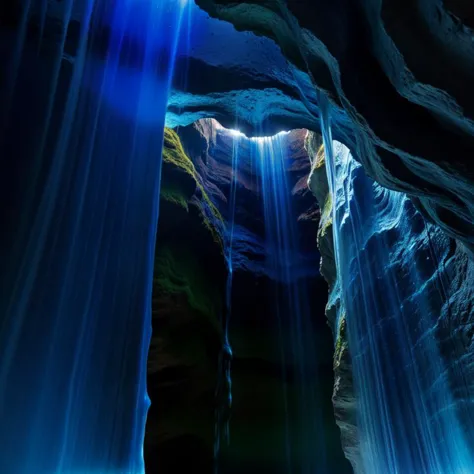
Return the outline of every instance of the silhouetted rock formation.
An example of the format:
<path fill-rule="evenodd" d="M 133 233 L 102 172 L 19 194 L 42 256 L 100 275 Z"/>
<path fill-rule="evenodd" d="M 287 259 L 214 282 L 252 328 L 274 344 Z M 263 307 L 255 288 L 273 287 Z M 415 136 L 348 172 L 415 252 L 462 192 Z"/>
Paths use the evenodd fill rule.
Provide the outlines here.
<path fill-rule="evenodd" d="M 291 63 L 311 78 L 313 85 L 327 92 L 334 105 L 335 138 L 346 144 L 371 177 L 383 185 L 417 197 L 418 207 L 452 237 L 458 238 L 472 253 L 474 249 L 474 168 L 470 162 L 474 147 L 474 95 L 471 85 L 474 81 L 474 32 L 472 28 L 473 5 L 468 1 L 432 2 L 388 0 L 377 2 L 373 0 L 339 0 L 331 2 L 304 0 L 282 2 L 249 0 L 245 2 L 230 2 L 226 0 L 197 0 L 198 4 L 215 16 L 231 22 L 240 30 L 250 30 L 275 40 Z M 315 130 L 306 116 L 318 114 L 313 107 L 314 92 L 309 94 L 306 81 L 297 100 L 306 107 L 299 123 L 291 120 L 291 125 Z M 272 74 L 280 80 L 279 88 L 284 96 L 289 96 L 285 88 L 287 73 L 278 70 Z"/>

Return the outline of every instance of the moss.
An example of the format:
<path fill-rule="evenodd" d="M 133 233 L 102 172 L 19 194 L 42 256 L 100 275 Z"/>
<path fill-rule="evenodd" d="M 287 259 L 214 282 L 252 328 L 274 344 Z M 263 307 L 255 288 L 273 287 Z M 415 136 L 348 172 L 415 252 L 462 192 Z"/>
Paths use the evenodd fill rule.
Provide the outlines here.
<path fill-rule="evenodd" d="M 333 222 L 332 209 L 332 194 L 328 193 L 323 207 L 321 211 L 321 224 L 319 232 L 319 238 L 323 238 L 331 228 Z"/>
<path fill-rule="evenodd" d="M 321 210 L 321 217 L 320 224 L 317 236 L 318 247 L 321 249 L 322 241 L 328 237 L 331 238 L 330 232 L 332 232 L 333 218 L 333 212 L 332 205 L 333 207 L 332 199 L 332 195 L 329 191 L 326 196 L 325 203 Z"/>
<path fill-rule="evenodd" d="M 190 307 L 208 317 L 217 324 L 217 317 L 221 302 L 221 297 L 214 287 L 203 275 L 202 269 L 199 263 L 189 250 L 181 246 L 175 249 L 170 245 L 157 248 L 155 260 L 155 272 L 154 285 L 158 294 L 172 295 L 185 294 Z"/>
<path fill-rule="evenodd" d="M 193 163 L 190 158 L 186 155 L 178 135 L 175 131 L 169 128 L 165 128 L 164 138 L 163 157 L 163 162 L 173 165 L 182 170 L 192 177 L 196 183 L 196 187 L 199 189 L 202 203 L 200 208 L 204 226 L 211 232 L 215 241 L 222 247 L 223 245 L 220 233 L 217 229 L 217 225 L 223 225 L 223 218 L 216 206 L 214 205 L 206 191 Z M 184 196 L 180 195 L 178 190 L 174 189 L 170 189 L 164 184 L 163 186 L 162 197 L 168 200 L 186 208 L 188 207 L 187 201 Z M 186 206 L 183 205 L 183 201 L 186 201 Z"/>
<path fill-rule="evenodd" d="M 163 183 L 161 187 L 160 194 L 161 198 L 166 200 L 183 208 L 187 211 L 189 210 L 187 197 L 185 195 L 182 190 L 177 187 L 170 185 L 167 183 Z"/>
<path fill-rule="evenodd" d="M 314 168 L 317 169 L 324 167 L 326 162 L 325 158 L 324 145 L 322 144 L 319 148 L 317 153 L 316 155 L 316 159 L 314 164 Z"/>
<path fill-rule="evenodd" d="M 346 318 L 343 313 L 340 318 L 340 322 L 339 324 L 334 355 L 334 366 L 336 367 L 340 365 L 341 360 L 348 348 L 347 336 L 346 331 Z"/>
<path fill-rule="evenodd" d="M 320 196 L 321 200 L 324 199 L 324 203 L 321 207 L 321 213 L 320 228 L 318 234 L 318 240 L 325 237 L 327 233 L 330 229 L 332 225 L 333 217 L 333 212 L 332 205 L 333 207 L 332 194 L 326 185 L 327 192 L 326 192 L 324 197 L 324 193 Z M 323 144 L 319 147 L 313 166 L 313 173 L 316 169 L 320 173 L 326 173 L 325 169 L 326 162 L 325 157 L 324 146 Z"/>
<path fill-rule="evenodd" d="M 195 178 L 196 172 L 194 165 L 185 152 L 180 141 L 179 137 L 175 131 L 169 128 L 165 128 L 164 135 L 163 157 L 163 161 L 174 165 L 182 169 Z"/>

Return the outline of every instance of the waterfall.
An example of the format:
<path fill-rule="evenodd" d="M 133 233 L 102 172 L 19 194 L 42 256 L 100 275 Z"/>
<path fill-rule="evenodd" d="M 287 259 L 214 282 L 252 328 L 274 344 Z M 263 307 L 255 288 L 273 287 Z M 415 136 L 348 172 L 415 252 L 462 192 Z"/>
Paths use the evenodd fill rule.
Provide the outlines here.
<path fill-rule="evenodd" d="M 151 288 L 158 209 L 164 116 L 186 3 L 182 0 L 66 0 L 57 3 L 44 0 L 23 0 L 17 34 L 2 33 L 2 42 L 8 49 L 0 92 L 3 108 L 0 118 L 0 154 L 3 158 L 2 189 L 2 220 L 9 233 L 2 237 L 0 355 L 0 418 L 1 472 L 23 474 L 144 473 L 143 438 L 149 400 L 146 391 L 146 361 L 151 329 Z"/>
<path fill-rule="evenodd" d="M 328 104 L 322 101 L 322 127 L 326 154 L 328 178 L 333 196 L 333 222 L 335 250 L 341 301 L 338 324 L 345 324 L 351 358 L 357 402 L 357 421 L 363 473 L 460 474 L 474 471 L 472 449 L 466 441 L 452 387 L 453 377 L 461 384 L 463 375 L 457 368 L 447 366 L 440 348 L 440 336 L 452 337 L 443 326 L 442 311 L 447 295 L 439 290 L 439 281 L 447 277 L 438 261 L 447 261 L 449 249 L 446 236 L 439 237 L 433 245 L 431 236 L 441 232 L 422 218 L 406 195 L 382 188 L 365 175 L 363 169 L 347 148 L 331 139 Z"/>
<path fill-rule="evenodd" d="M 286 418 L 286 437 L 285 444 L 287 463 L 287 472 L 298 472 L 309 474 L 330 472 L 327 468 L 325 438 L 322 416 L 320 394 L 321 390 L 318 386 L 317 346 L 315 339 L 309 304 L 309 290 L 303 269 L 305 264 L 304 257 L 300 254 L 297 229 L 297 216 L 292 204 L 292 195 L 288 180 L 289 163 L 287 133 L 281 133 L 273 137 L 253 139 L 255 167 L 260 173 L 265 226 L 265 237 L 266 271 L 274 283 L 274 303 L 267 311 L 274 313 L 279 327 L 284 407 Z"/>
<path fill-rule="evenodd" d="M 239 143 L 240 137 L 235 135 L 233 138 L 232 157 L 232 164 L 230 180 L 230 193 L 229 200 L 228 219 L 226 233 L 224 240 L 225 250 L 225 255 L 228 271 L 226 287 L 226 297 L 225 314 L 222 321 L 223 331 L 223 345 L 219 360 L 219 367 L 218 382 L 216 390 L 216 399 L 217 403 L 216 416 L 216 425 L 214 451 L 215 463 L 215 472 L 217 472 L 221 438 L 224 438 L 229 444 L 230 438 L 229 424 L 232 405 L 232 385 L 231 372 L 232 350 L 229 338 L 229 326 L 231 318 L 232 308 L 232 287 L 234 271 L 234 247 L 235 219 L 238 179 L 239 153 Z"/>

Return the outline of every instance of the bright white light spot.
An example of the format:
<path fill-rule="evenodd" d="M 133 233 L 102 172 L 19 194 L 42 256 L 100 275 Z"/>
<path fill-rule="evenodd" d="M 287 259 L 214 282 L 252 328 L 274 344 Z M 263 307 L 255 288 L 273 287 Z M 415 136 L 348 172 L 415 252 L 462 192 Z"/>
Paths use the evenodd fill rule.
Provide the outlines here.
<path fill-rule="evenodd" d="M 290 133 L 289 131 L 281 131 L 272 136 L 254 137 L 249 138 L 249 140 L 259 142 L 271 141 L 273 138 L 280 137 L 284 135 L 286 135 Z"/>
<path fill-rule="evenodd" d="M 216 129 L 223 130 L 229 134 L 233 136 L 243 137 L 251 141 L 264 142 L 265 140 L 269 140 L 275 137 L 280 137 L 278 136 L 286 135 L 290 133 L 290 131 L 281 131 L 271 136 L 249 137 L 239 130 L 237 129 L 228 129 L 224 127 L 215 119 L 211 119 Z"/>
<path fill-rule="evenodd" d="M 231 135 L 236 136 L 246 137 L 245 134 L 238 130 L 230 129 L 226 129 L 223 127 L 222 127 L 223 129 L 228 131 Z"/>

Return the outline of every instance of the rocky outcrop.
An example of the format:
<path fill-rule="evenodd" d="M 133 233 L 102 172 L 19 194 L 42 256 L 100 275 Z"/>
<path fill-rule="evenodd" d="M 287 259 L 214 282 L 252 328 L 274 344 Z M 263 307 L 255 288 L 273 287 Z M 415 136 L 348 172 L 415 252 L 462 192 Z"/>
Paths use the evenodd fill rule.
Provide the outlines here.
<path fill-rule="evenodd" d="M 434 290 L 440 292 L 445 300 L 440 313 L 436 330 L 441 352 L 446 361 L 448 375 L 457 413 L 468 442 L 471 446 L 474 442 L 472 399 L 474 390 L 474 262 L 469 257 L 464 247 L 458 243 L 448 239 L 440 233 L 432 232 L 429 236 L 428 245 L 437 252 L 444 250 L 437 262 L 440 277 Z"/>
<path fill-rule="evenodd" d="M 232 382 L 232 412 L 230 422 L 230 444 L 221 443 L 219 459 L 220 470 L 231 473 L 287 472 L 287 448 L 293 453 L 291 461 L 295 471 L 301 470 L 304 457 L 311 456 L 297 437 L 302 414 L 298 407 L 298 369 L 289 362 L 282 366 L 282 348 L 290 353 L 289 342 L 280 334 L 275 307 L 276 289 L 272 274 L 265 263 L 266 254 L 265 225 L 258 161 L 261 157 L 253 156 L 257 147 L 243 136 L 236 140 L 236 136 L 212 120 L 201 120 L 188 127 L 181 127 L 178 132 L 185 151 L 191 158 L 206 191 L 226 223 L 232 217 L 229 200 L 232 171 L 232 155 L 238 156 L 237 187 L 235 214 L 232 301 L 229 338 L 233 353 L 231 372 Z M 350 467 L 341 452 L 339 434 L 335 424 L 330 400 L 333 384 L 331 332 L 325 323 L 324 310 L 326 287 L 317 270 L 318 254 L 314 243 L 319 217 L 319 209 L 306 185 L 311 166 L 304 145 L 306 130 L 297 130 L 287 136 L 288 154 L 286 166 L 301 251 L 303 255 L 298 261 L 301 266 L 301 284 L 308 285 L 308 291 L 318 296 L 310 300 L 318 357 L 320 405 L 322 412 L 328 464 L 335 473 L 350 473 Z M 288 429 L 285 408 L 285 392 L 291 427 Z M 289 446 L 284 441 L 290 428 Z M 290 320 L 282 323 L 289 328 Z M 289 319 L 293 315 L 281 316 Z"/>
<path fill-rule="evenodd" d="M 334 242 L 324 234 L 324 208 L 317 241 L 322 253 L 322 270 L 330 285 L 330 294 L 327 312 L 329 322 L 336 334 L 334 361 L 335 380 L 333 403 L 346 455 L 357 473 L 371 472 L 384 464 L 383 454 L 372 458 L 360 449 L 360 439 L 364 437 L 371 446 L 381 442 L 373 432 L 367 437 L 367 429 L 374 423 L 375 403 L 385 406 L 400 406 L 401 395 L 389 391 L 372 399 L 366 390 L 400 386 L 411 381 L 413 367 L 418 367 L 417 382 L 435 401 L 438 390 L 442 395 L 436 413 L 452 413 L 446 416 L 455 431 L 459 423 L 467 442 L 471 445 L 473 438 L 471 400 L 474 387 L 473 340 L 474 317 L 472 276 L 473 264 L 462 245 L 449 238 L 439 229 L 422 218 L 409 200 L 399 194 L 386 195 L 365 176 L 359 165 L 350 167 L 341 164 L 338 171 L 337 195 L 334 202 L 338 215 L 340 245 L 344 246 L 344 254 L 339 262 L 343 267 L 344 295 L 339 287 L 341 275 L 337 275 L 334 263 Z M 319 141 L 309 134 L 307 145 L 313 158 L 313 170 L 309 181 L 310 187 L 321 202 L 327 202 L 328 189 L 325 177 L 323 148 L 316 151 Z M 389 354 L 382 371 L 371 375 L 372 368 L 382 353 Z M 424 351 L 429 349 L 434 372 L 419 370 L 423 365 Z M 370 351 L 365 351 L 363 340 L 373 332 L 379 336 L 371 340 Z M 403 343 L 391 341 L 389 337 L 397 335 L 397 328 L 403 328 Z M 399 370 L 393 358 L 401 358 L 406 350 L 408 355 L 404 359 L 403 370 Z M 352 350 L 358 350 L 356 368 L 351 360 Z M 398 298 L 395 307 L 391 307 L 389 292 Z M 405 426 L 412 426 L 409 417 L 404 419 Z M 393 412 L 404 417 L 403 408 Z M 354 232 L 358 235 L 356 244 L 352 243 Z M 417 399 L 415 395 L 410 403 L 416 406 Z M 372 276 L 369 282 L 365 277 L 368 273 Z M 372 377 L 378 380 L 372 387 Z M 424 349 L 427 340 L 432 341 Z"/>
<path fill-rule="evenodd" d="M 473 73 L 472 4 L 461 0 L 424 2 L 359 0 L 355 1 L 315 2 L 311 0 L 281 2 L 198 0 L 211 14 L 234 23 L 240 31 L 227 24 L 201 16 L 191 50 L 181 50 L 177 63 L 175 87 L 170 99 L 169 124 L 184 125 L 203 117 L 218 117 L 225 125 L 240 129 L 251 135 L 302 127 L 317 130 L 319 126 L 318 88 L 326 92 L 331 100 L 334 137 L 347 144 L 370 176 L 385 186 L 407 192 L 423 214 L 460 242 L 449 262 L 453 271 L 446 287 L 452 292 L 446 310 L 446 318 L 456 336 L 440 334 L 441 340 L 446 340 L 445 351 L 469 369 L 472 338 L 470 302 L 473 296 L 462 282 L 473 274 L 465 252 L 473 249 L 473 169 L 469 160 L 473 150 L 473 95 L 471 85 Z M 30 13 L 20 77 L 26 110 L 36 110 L 25 91 L 33 90 L 30 82 L 49 84 L 51 73 L 57 66 L 49 50 L 55 51 L 64 27 L 55 18 L 68 2 L 49 2 L 46 20 L 40 26 L 35 10 Z M 163 189 L 175 220 L 192 215 L 209 238 L 210 253 L 219 250 L 219 219 L 212 205 L 202 195 L 202 188 L 209 195 L 223 193 L 218 186 L 207 186 L 204 168 L 196 161 L 194 171 L 185 164 L 174 166 L 182 183 Z M 59 79 L 58 102 L 65 103 L 79 37 L 82 2 L 76 0 L 66 35 Z M 14 35 L 22 21 L 20 2 L 7 2 L 2 7 L 0 18 L 2 33 L 1 51 L 6 63 L 14 62 L 10 51 L 15 51 Z M 104 58 L 108 47 L 107 32 L 89 41 L 91 59 Z M 164 269 L 175 269 L 183 264 L 176 250 L 169 249 L 161 257 Z M 320 240 L 326 260 L 330 261 L 330 242 L 320 236 Z M 171 288 L 180 287 L 188 302 L 188 284 L 174 283 Z M 177 235 L 188 235 L 187 221 L 183 219 Z M 261 241 L 252 241 L 251 252 L 258 254 Z M 331 264 L 321 270 L 330 280 Z M 330 219 L 326 218 L 326 233 L 330 236 Z M 228 182 L 224 165 L 221 179 Z M 173 275 L 173 279 L 183 281 L 185 277 Z M 19 184 L 22 175 L 14 169 Z M 189 80 L 179 82 L 185 73 Z M 20 149 L 31 142 L 23 140 Z M 198 304 L 198 312 L 207 305 Z M 251 221 L 258 228 L 258 218 Z M 167 204 L 161 208 L 164 217 Z M 459 400 L 467 399 L 460 393 Z"/>
<path fill-rule="evenodd" d="M 174 90 L 170 98 L 168 121 L 171 126 L 187 125 L 203 117 L 215 117 L 226 126 L 241 129 L 249 135 L 259 135 L 297 128 L 320 129 L 318 90 L 328 93 L 332 103 L 333 136 L 348 146 L 372 178 L 384 186 L 407 193 L 418 199 L 418 207 L 452 237 L 462 242 L 470 252 L 474 246 L 473 210 L 474 194 L 474 173 L 469 160 L 474 148 L 474 95 L 470 86 L 474 76 L 474 32 L 472 28 L 472 6 L 468 0 L 436 0 L 432 2 L 384 0 L 339 0 L 329 3 L 310 0 L 280 2 L 275 0 L 263 3 L 259 1 L 198 0 L 197 4 L 214 16 L 233 23 L 239 31 L 235 30 L 230 24 L 207 18 L 206 14 L 192 6 L 193 31 L 189 47 L 180 46 L 176 66 Z M 43 31 L 53 32 L 46 39 L 57 39 L 58 23 L 63 6 L 57 1 L 49 11 L 44 26 L 38 26 L 38 15 L 31 15 L 29 34 L 33 43 Z M 79 38 L 82 1 L 76 1 L 66 43 L 67 57 L 73 59 Z M 108 46 L 107 31 L 99 31 L 91 45 L 91 58 L 105 58 Z M 21 7 L 7 7 L 1 21 L 8 28 L 15 28 L 21 21 Z M 11 35 L 1 42 L 8 48 Z"/>
<path fill-rule="evenodd" d="M 346 457 L 354 467 L 355 472 L 361 472 L 360 446 L 357 428 L 356 411 L 356 399 L 353 382 L 351 358 L 348 345 L 346 322 L 344 314 L 340 315 L 341 309 L 340 292 L 337 274 L 333 233 L 333 197 L 330 191 L 327 176 L 324 149 L 321 136 L 309 131 L 306 140 L 306 145 L 311 162 L 311 173 L 308 180 L 308 185 L 321 207 L 321 217 L 318 230 L 317 239 L 318 248 L 321 254 L 320 270 L 329 287 L 329 296 L 325 311 L 327 319 L 333 333 L 335 350 L 333 358 L 334 384 L 332 399 L 336 420 L 341 432 L 341 441 Z M 336 322 L 339 313 L 340 323 Z"/>
<path fill-rule="evenodd" d="M 222 246 L 222 218 L 210 199 L 201 177 L 194 164 L 183 150 L 179 137 L 173 130 L 165 129 L 160 207 L 160 222 L 157 237 L 153 289 L 152 325 L 153 333 L 148 358 L 148 393 L 152 403 L 148 415 L 144 451 L 147 473 L 164 473 L 183 472 L 188 469 L 198 469 L 203 472 L 212 472 L 213 462 L 215 387 L 217 382 L 217 362 L 222 340 L 220 320 L 224 306 L 226 267 Z"/>
<path fill-rule="evenodd" d="M 240 30 L 249 30 L 274 39 L 290 62 L 310 77 L 314 85 L 328 93 L 333 103 L 334 124 L 349 123 L 349 133 L 337 125 L 334 130 L 362 164 L 369 175 L 384 186 L 405 192 L 419 199 L 419 206 L 449 235 L 461 241 L 471 252 L 474 248 L 473 208 L 474 196 L 474 174 L 470 161 L 474 146 L 474 95 L 470 86 L 474 78 L 474 32 L 472 28 L 472 5 L 463 1 L 447 2 L 416 2 L 387 0 L 380 2 L 372 0 L 317 2 L 310 0 L 281 2 L 273 1 L 262 3 L 258 1 L 232 2 L 225 0 L 198 0 L 198 4 L 215 16 L 231 22 Z M 299 99 L 307 105 L 304 88 Z"/>

